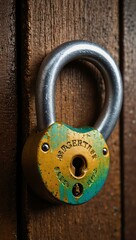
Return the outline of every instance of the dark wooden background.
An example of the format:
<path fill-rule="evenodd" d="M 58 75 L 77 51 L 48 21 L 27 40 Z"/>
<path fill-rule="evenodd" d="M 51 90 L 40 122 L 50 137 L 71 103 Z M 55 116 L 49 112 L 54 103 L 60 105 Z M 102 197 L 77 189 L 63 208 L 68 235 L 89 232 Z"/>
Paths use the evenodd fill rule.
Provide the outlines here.
<path fill-rule="evenodd" d="M 72 240 L 76 239 L 85 240 L 95 239 L 104 240 L 136 240 L 136 234 L 136 149 L 136 70 L 136 0 L 130 0 L 61 0 L 23 0 L 15 2 L 15 0 L 0 0 L 0 111 L 0 240 L 26 239 L 31 240 Z M 34 90 L 36 77 L 41 61 L 53 48 L 66 41 L 76 39 L 85 39 L 99 44 L 107 49 L 121 69 L 124 85 L 124 103 L 120 119 L 108 141 L 111 153 L 111 164 L 108 179 L 102 191 L 91 201 L 81 206 L 54 206 L 42 201 L 28 188 L 22 173 L 21 164 L 21 153 L 23 145 L 28 135 L 36 125 Z M 58 78 L 56 96 L 56 110 L 57 120 L 62 121 L 77 127 L 85 125 L 93 125 L 101 110 L 104 94 L 103 82 L 100 75 L 94 67 L 90 69 L 87 65 L 74 62 L 65 67 Z"/>

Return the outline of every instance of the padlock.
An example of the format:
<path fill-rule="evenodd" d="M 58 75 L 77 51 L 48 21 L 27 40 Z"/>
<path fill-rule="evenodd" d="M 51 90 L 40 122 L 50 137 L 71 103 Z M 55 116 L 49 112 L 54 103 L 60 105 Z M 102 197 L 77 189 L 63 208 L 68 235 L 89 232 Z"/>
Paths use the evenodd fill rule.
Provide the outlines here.
<path fill-rule="evenodd" d="M 25 144 L 22 156 L 23 169 L 28 183 L 37 194 L 49 201 L 58 203 L 77 204 L 81 204 L 86 202 L 92 198 L 100 191 L 106 180 L 109 169 L 109 150 L 105 141 L 111 133 L 117 121 L 121 108 L 123 95 L 121 75 L 119 70 L 111 56 L 102 48 L 95 44 L 85 41 L 73 41 L 64 43 L 52 51 L 44 60 L 40 68 L 37 80 L 36 91 L 36 108 L 37 124 L 38 130 L 30 135 Z M 98 119 L 93 128 L 89 127 L 78 128 L 74 128 L 63 123 L 59 123 L 55 121 L 55 111 L 54 102 L 55 84 L 59 73 L 66 64 L 76 59 L 80 59 L 90 62 L 96 66 L 102 74 L 105 84 L 106 94 L 103 109 Z"/>

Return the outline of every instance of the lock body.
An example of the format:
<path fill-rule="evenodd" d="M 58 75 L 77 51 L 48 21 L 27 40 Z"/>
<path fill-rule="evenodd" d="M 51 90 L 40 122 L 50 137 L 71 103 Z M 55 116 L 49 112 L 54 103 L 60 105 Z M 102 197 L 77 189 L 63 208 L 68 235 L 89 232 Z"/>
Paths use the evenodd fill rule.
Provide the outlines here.
<path fill-rule="evenodd" d="M 109 168 L 109 152 L 107 144 L 99 131 L 92 128 L 73 128 L 65 124 L 59 123 L 56 122 L 43 131 L 31 134 L 24 147 L 23 154 L 23 167 L 28 182 L 34 190 L 36 192 L 43 198 L 55 202 L 61 202 L 71 204 L 81 204 L 93 198 L 101 189 L 107 177 Z"/>

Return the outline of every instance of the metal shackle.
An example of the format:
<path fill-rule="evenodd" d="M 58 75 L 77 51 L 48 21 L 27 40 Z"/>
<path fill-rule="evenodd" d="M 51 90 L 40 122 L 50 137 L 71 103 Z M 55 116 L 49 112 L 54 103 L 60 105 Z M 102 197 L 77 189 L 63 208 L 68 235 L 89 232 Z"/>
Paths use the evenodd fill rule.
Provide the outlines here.
<path fill-rule="evenodd" d="M 55 122 L 55 106 L 54 102 L 55 90 L 55 85 L 58 75 L 64 66 L 68 63 L 74 60 L 80 59 L 85 60 L 92 63 L 101 73 L 104 80 L 106 93 L 104 105 L 101 113 L 93 127 L 103 134 L 103 138 L 107 139 L 111 133 L 116 123 L 121 109 L 123 96 L 123 92 L 122 81 L 119 69 L 113 59 L 104 49 L 97 45 L 88 41 L 75 40 L 68 42 L 62 44 L 56 48 L 44 59 L 42 63 L 39 71 L 38 76 L 36 87 L 36 106 L 37 122 L 38 130 L 40 131 L 46 128 Z"/>

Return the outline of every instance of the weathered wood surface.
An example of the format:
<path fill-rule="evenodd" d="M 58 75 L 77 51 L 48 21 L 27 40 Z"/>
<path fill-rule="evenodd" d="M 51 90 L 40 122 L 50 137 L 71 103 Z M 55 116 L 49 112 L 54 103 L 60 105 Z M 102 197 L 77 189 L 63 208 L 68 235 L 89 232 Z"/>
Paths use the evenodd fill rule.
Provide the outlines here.
<path fill-rule="evenodd" d="M 16 209 L 16 150 L 17 128 L 17 108 L 16 85 L 16 64 L 15 55 L 16 51 L 15 42 L 15 0 L 7 0 L 5 1 L 0 1 L 0 240 L 13 240 L 17 239 Z"/>
<path fill-rule="evenodd" d="M 124 3 L 124 57 L 123 71 L 124 79 L 124 109 L 123 113 L 124 129 L 124 150 L 123 154 L 124 162 L 123 161 L 124 167 L 124 234 L 126 240 L 132 240 L 136 239 L 136 78 L 135 80 L 136 72 L 136 1 L 125 0 Z"/>
<path fill-rule="evenodd" d="M 24 5 L 23 13 L 24 19 L 23 27 L 24 31 L 24 42 L 23 52 L 25 53 L 23 57 L 24 66 L 22 70 L 22 81 L 24 86 L 23 97 L 23 113 L 24 111 L 23 121 L 24 141 L 28 134 L 36 125 L 36 121 L 34 101 L 34 88 L 37 72 L 42 60 L 53 48 L 66 41 L 77 39 L 86 39 L 99 44 L 107 49 L 118 63 L 119 57 L 118 51 L 119 47 L 118 4 L 118 0 L 103 0 L 91 1 L 81 0 L 77 1 L 59 0 L 51 0 L 47 1 L 43 0 L 28 0 Z M 42 240 L 46 239 L 50 240 L 73 239 L 87 240 L 92 239 L 102 239 L 106 240 L 113 239 L 121 239 L 120 232 L 121 227 L 120 218 L 120 160 L 119 127 L 117 126 L 108 142 L 111 150 L 111 165 L 108 179 L 102 191 L 91 201 L 83 205 L 74 207 L 72 206 L 54 206 L 44 203 L 34 196 L 30 190 L 24 191 L 25 201 L 22 205 L 24 209 L 22 237 L 25 239 Z M 77 127 L 79 126 L 93 124 L 100 112 L 102 89 L 101 79 L 98 73 L 94 68 L 91 70 L 85 65 L 80 66 L 76 63 L 67 66 L 61 74 L 57 83 L 56 100 L 56 108 L 57 120 L 62 121 Z"/>

